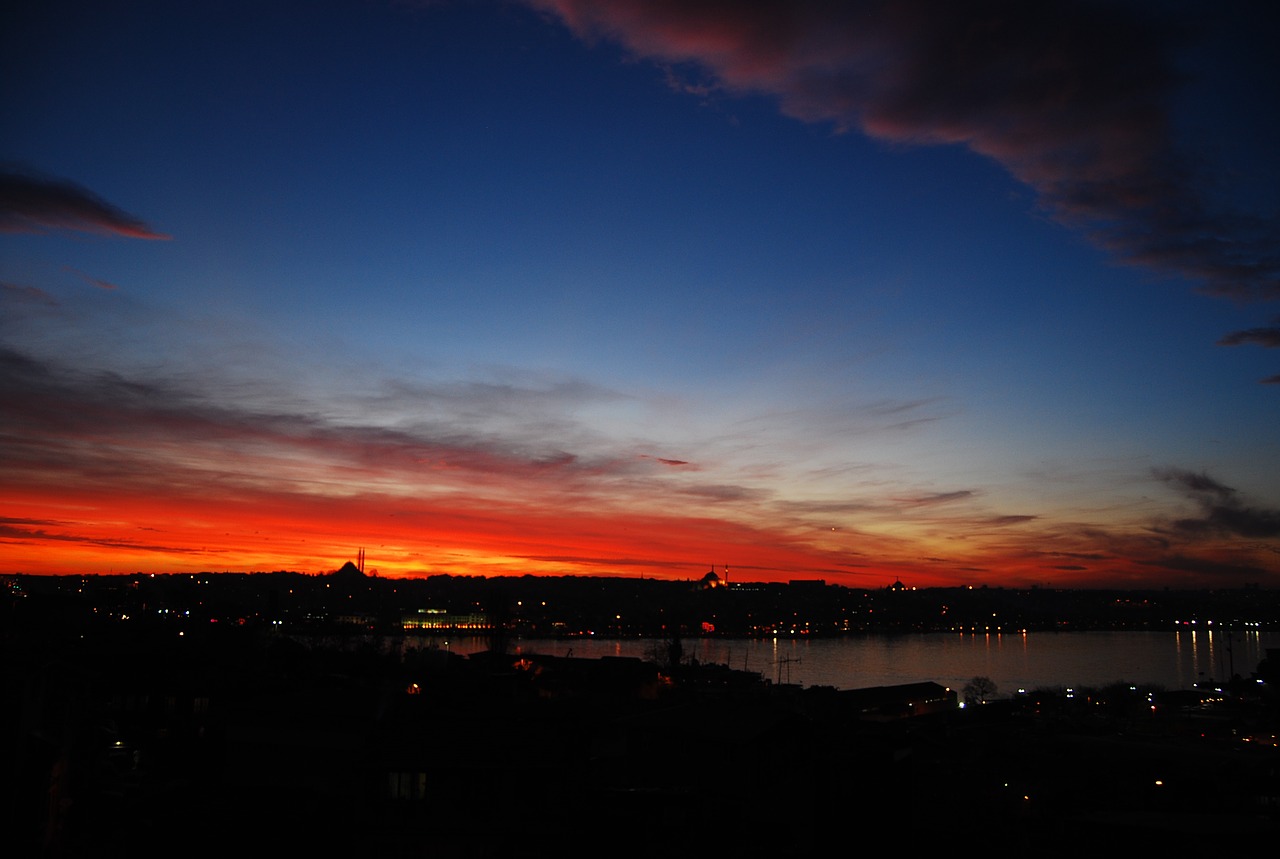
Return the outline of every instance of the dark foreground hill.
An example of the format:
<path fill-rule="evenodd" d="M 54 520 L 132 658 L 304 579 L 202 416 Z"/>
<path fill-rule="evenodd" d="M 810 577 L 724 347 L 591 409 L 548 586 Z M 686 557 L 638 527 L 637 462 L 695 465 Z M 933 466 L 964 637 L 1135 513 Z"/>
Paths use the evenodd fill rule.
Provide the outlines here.
<path fill-rule="evenodd" d="M 1070 699 L 1039 693 L 966 709 L 933 684 L 845 692 L 777 686 L 753 674 L 678 660 L 583 660 L 491 651 L 465 658 L 439 650 L 386 651 L 363 636 L 306 639 L 275 633 L 269 627 L 214 625 L 202 635 L 174 636 L 172 626 L 113 624 L 85 635 L 54 629 L 6 636 L 5 707 L 5 855 L 50 857 L 263 855 L 496 857 L 549 856 L 789 856 L 833 849 L 852 852 L 888 842 L 893 850 L 947 849 L 958 843 L 1060 856 L 1101 849 L 1186 850 L 1273 839 L 1280 833 L 1280 756 L 1274 683 L 1217 700 L 1164 698 L 1133 690 Z"/>

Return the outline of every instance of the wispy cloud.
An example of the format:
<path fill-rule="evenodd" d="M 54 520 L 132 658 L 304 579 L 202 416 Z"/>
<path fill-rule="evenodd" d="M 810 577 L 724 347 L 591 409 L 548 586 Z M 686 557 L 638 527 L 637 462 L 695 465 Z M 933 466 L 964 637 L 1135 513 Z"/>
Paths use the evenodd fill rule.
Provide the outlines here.
<path fill-rule="evenodd" d="M 98 288 L 110 291 L 118 289 L 116 284 L 93 276 L 69 266 L 64 266 L 64 269 L 80 278 L 86 282 Z"/>
<path fill-rule="evenodd" d="M 0 232 L 47 232 L 55 230 L 66 230 L 114 235 L 131 238 L 150 239 L 169 239 L 167 235 L 156 232 L 142 220 L 122 210 L 82 187 L 69 181 L 52 179 L 4 168 L 0 173 Z"/>
<path fill-rule="evenodd" d="M 1267 327 L 1261 327 L 1237 331 L 1225 336 L 1218 341 L 1218 345 L 1234 346 L 1252 343 L 1268 348 L 1280 348 L 1280 324 Z"/>
<path fill-rule="evenodd" d="M 88 558 L 148 556 L 178 567 L 188 555 L 214 564 L 248 556 L 283 565 L 285 556 L 329 559 L 334 545 L 361 541 L 397 570 L 554 571 L 557 557 L 573 568 L 608 572 L 605 559 L 631 558 L 633 568 L 665 568 L 724 561 L 784 578 L 820 574 L 878 577 L 908 550 L 903 537 L 814 524 L 832 514 L 892 518 L 896 509 L 937 507 L 972 494 L 902 492 L 908 503 L 836 505 L 803 502 L 782 516 L 777 487 L 752 478 L 748 469 L 660 456 L 652 443 L 598 437 L 566 420 L 535 421 L 542 430 L 511 426 L 507 412 L 527 407 L 536 413 L 612 395 L 571 381 L 535 387 L 453 384 L 436 387 L 425 383 L 370 394 L 377 418 L 409 413 L 399 425 L 355 419 L 357 410 L 310 408 L 292 399 L 275 408 L 253 387 L 244 401 L 220 383 L 206 391 L 191 378 L 76 369 L 9 349 L 0 349 L 0 394 L 7 432 L 0 435 L 0 494 L 26 512 L 21 521 L 0 522 L 0 542 L 38 558 L 40 545 L 61 544 Z M 988 515 L 974 517 L 975 533 L 1017 522 Z M 136 541 L 129 532 L 157 526 L 161 536 Z M 565 444 L 565 438 L 588 439 L 587 445 Z"/>
<path fill-rule="evenodd" d="M 900 503 L 908 507 L 926 507 L 970 499 L 975 496 L 975 492 L 971 490 L 959 490 L 949 492 L 928 494 L 902 499 Z"/>
<path fill-rule="evenodd" d="M 1229 211 L 1205 199 L 1207 181 L 1193 155 L 1178 147 L 1170 105 L 1185 72 L 1177 52 L 1191 43 L 1201 25 L 1166 6 L 1086 2 L 995 0 L 961 3 L 923 1 L 830 3 L 823 0 L 774 0 L 762 2 L 614 0 L 528 0 L 553 13 L 580 37 L 616 40 L 640 56 L 675 65 L 692 64 L 728 91 L 774 95 L 788 114 L 806 121 L 827 122 L 897 144 L 959 144 L 997 161 L 1036 192 L 1044 209 L 1060 221 L 1082 230 L 1120 260 L 1193 279 L 1209 292 L 1267 298 L 1280 297 L 1280 233 L 1268 217 Z"/>
<path fill-rule="evenodd" d="M 38 305 L 48 307 L 58 307 L 59 301 L 48 293 L 36 287 L 19 285 L 0 281 L 0 300 L 7 302 L 12 302 L 16 305 Z"/>
<path fill-rule="evenodd" d="M 369 480 L 397 480 L 408 477 L 439 482 L 467 481 L 478 492 L 488 480 L 576 480 L 604 474 L 629 474 L 636 468 L 634 456 L 584 455 L 558 447 L 553 438 L 503 435 L 438 420 L 406 428 L 335 420 L 302 410 L 277 411 L 204 397 L 199 391 L 171 381 L 131 378 L 111 372 L 75 371 L 7 349 L 0 349 L 0 397 L 6 401 L 7 423 L 15 433 L 1 441 L 10 474 L 28 462 L 40 469 L 100 468 L 112 460 L 116 473 L 133 462 L 141 473 L 154 474 L 164 467 L 200 468 L 207 471 L 235 468 L 242 479 L 253 481 L 257 466 L 272 461 L 278 477 L 310 480 L 326 472 L 336 481 L 345 469 Z"/>
<path fill-rule="evenodd" d="M 692 463 L 685 460 L 667 458 L 661 457 L 651 456 L 647 454 L 642 454 L 641 458 L 650 459 L 668 467 L 677 468 L 692 466 Z"/>
<path fill-rule="evenodd" d="M 1230 333 L 1219 340 L 1217 345 L 1230 346 L 1237 346 L 1250 343 L 1255 344 L 1268 348 L 1280 348 L 1280 318 L 1270 326 L 1247 329 Z M 1260 379 L 1261 384 L 1280 384 L 1280 374 Z"/>
<path fill-rule="evenodd" d="M 0 524 L 0 543 L 16 544 L 67 543 L 77 543 L 99 548 L 136 552 L 166 554 L 203 554 L 203 551 L 188 547 L 144 543 L 130 540 L 92 537 L 80 534 L 48 530 L 43 528 L 31 528 Z"/>
<path fill-rule="evenodd" d="M 1280 537 L 1280 510 L 1251 506 L 1243 502 L 1236 490 L 1219 482 L 1206 474 L 1177 469 L 1163 469 L 1155 472 L 1156 477 L 1194 502 L 1200 510 L 1200 516 L 1174 519 L 1164 527 L 1167 532 L 1185 538 L 1229 537 L 1270 538 Z"/>
<path fill-rule="evenodd" d="M 766 490 L 738 485 L 722 484 L 699 484 L 678 489 L 680 493 L 708 501 L 717 502 L 760 501 L 770 497 L 771 493 Z"/>
<path fill-rule="evenodd" d="M 305 409 L 292 399 L 273 410 L 256 388 L 243 403 L 221 384 L 211 393 L 189 379 L 76 369 L 6 348 L 0 350 L 0 394 L 5 432 L 0 434 L 0 497 L 28 515 L 0 521 L 0 541 L 35 566 L 42 546 L 56 543 L 84 558 L 150 556 L 178 566 L 186 554 L 213 563 L 206 546 L 234 564 L 261 557 L 274 564 L 289 556 L 332 557 L 333 542 L 364 541 L 401 571 L 433 569 L 445 563 L 451 571 L 500 572 L 548 569 L 547 556 L 616 557 L 621 546 L 652 553 L 647 563 L 661 568 L 723 553 L 706 548 L 750 537 L 762 545 L 773 541 L 727 519 L 693 521 L 688 513 L 715 500 L 749 500 L 749 491 L 732 485 L 684 486 L 682 461 L 642 454 L 628 441 L 577 449 L 558 433 L 581 436 L 568 419 L 546 422 L 541 431 L 510 427 L 508 411 L 529 407 L 535 415 L 606 394 L 569 381 L 539 387 L 441 384 L 437 402 L 428 384 L 383 391 L 378 418 L 409 411 L 401 426 L 352 419 L 352 410 Z M 788 570 L 799 570 L 813 554 L 796 545 L 770 552 Z M 158 524 L 164 538 L 134 541 L 127 531 Z M 429 408 L 435 416 L 427 421 L 412 414 Z M 654 534 L 652 546 L 638 530 Z"/>
<path fill-rule="evenodd" d="M 1257 579 L 1272 563 L 1280 512 L 1246 504 L 1233 489 L 1206 475 L 1168 469 L 1155 476 L 1198 504 L 1199 516 L 1172 513 L 1153 526 L 1146 507 L 1127 516 L 1105 510 L 1105 526 L 1067 523 L 1051 512 L 1006 512 L 980 487 L 933 490 L 855 468 L 834 473 L 833 481 L 789 486 L 756 475 L 750 461 L 720 462 L 716 446 L 697 443 L 689 460 L 660 455 L 650 442 L 607 438 L 563 420 L 536 420 L 534 429 L 512 425 L 509 410 L 551 414 L 559 407 L 621 396 L 573 382 L 389 386 L 362 402 L 379 406 L 362 421 L 358 409 L 308 407 L 303 400 L 282 399 L 277 407 L 255 387 L 241 400 L 224 384 L 204 388 L 191 378 L 76 369 L 0 348 L 0 400 L 6 432 L 0 434 L 0 492 L 13 515 L 0 519 L 0 541 L 28 567 L 39 563 L 42 546 L 59 545 L 89 565 L 151 557 L 158 568 L 257 563 L 305 569 L 337 564 L 348 545 L 368 545 L 389 571 L 529 572 L 673 570 L 721 562 L 777 578 L 828 575 L 883 585 L 885 577 L 937 582 L 1064 580 L 1140 584 L 1160 570 L 1189 582 L 1197 564 Z M 409 413 L 399 424 L 382 419 Z"/>
<path fill-rule="evenodd" d="M 995 527 L 1005 527 L 1023 524 L 1036 520 L 1038 516 L 1027 514 L 1007 514 L 988 518 L 984 524 Z"/>
<path fill-rule="evenodd" d="M 1274 574 L 1270 571 L 1258 565 L 1233 563 L 1215 558 L 1206 558 L 1177 554 L 1162 557 L 1147 564 L 1152 567 L 1158 568 L 1163 571 L 1187 573 L 1192 582 L 1202 584 L 1206 581 L 1229 579 L 1245 582 L 1256 582 Z"/>

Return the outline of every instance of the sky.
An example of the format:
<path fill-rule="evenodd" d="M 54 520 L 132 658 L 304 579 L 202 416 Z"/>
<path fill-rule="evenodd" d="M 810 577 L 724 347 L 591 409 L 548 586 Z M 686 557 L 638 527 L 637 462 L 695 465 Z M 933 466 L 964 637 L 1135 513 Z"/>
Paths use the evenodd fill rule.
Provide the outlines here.
<path fill-rule="evenodd" d="M 696 579 L 711 570 L 733 582 L 815 579 L 856 588 L 957 586 L 1154 588 L 1280 586 L 1280 67 L 1273 48 L 1280 26 L 1266 2 L 729 2 L 725 0 L 361 0 L 90 3 L 49 0 L 4 4 L 0 44 L 0 573 L 59 574 L 289 570 L 325 573 L 358 556 L 378 575 L 588 575 Z"/>

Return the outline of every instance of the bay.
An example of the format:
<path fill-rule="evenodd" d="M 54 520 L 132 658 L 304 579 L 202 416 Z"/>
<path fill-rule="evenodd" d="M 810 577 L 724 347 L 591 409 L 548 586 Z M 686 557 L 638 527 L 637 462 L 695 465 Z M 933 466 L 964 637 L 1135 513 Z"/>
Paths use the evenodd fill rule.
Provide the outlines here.
<path fill-rule="evenodd" d="M 1085 632 L 872 634 L 831 638 L 798 637 L 759 639 L 693 638 L 682 642 L 686 658 L 759 673 L 773 683 L 852 689 L 930 681 L 959 690 L 975 676 L 988 677 L 997 685 L 997 697 L 1042 688 L 1102 687 L 1119 682 L 1174 690 L 1191 688 L 1198 683 L 1226 681 L 1235 673 L 1247 679 L 1270 649 L 1280 648 L 1280 631 L 1203 631 L 1185 630 L 1154 632 Z M 664 646 L 662 640 L 584 637 L 564 640 L 518 638 L 509 643 L 512 653 L 593 658 L 612 656 L 654 659 Z M 418 644 L 441 647 L 463 655 L 489 649 L 490 641 L 483 637 L 436 637 Z"/>

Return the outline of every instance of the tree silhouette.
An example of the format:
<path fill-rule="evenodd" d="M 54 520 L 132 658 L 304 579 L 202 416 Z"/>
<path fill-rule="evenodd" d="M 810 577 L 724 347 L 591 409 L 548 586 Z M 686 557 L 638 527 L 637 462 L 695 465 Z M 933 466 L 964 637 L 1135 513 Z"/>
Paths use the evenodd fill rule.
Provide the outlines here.
<path fill-rule="evenodd" d="M 997 686 L 990 678 L 983 676 L 975 676 L 963 687 L 963 695 L 965 704 L 985 704 L 988 697 L 995 695 L 997 691 Z"/>

